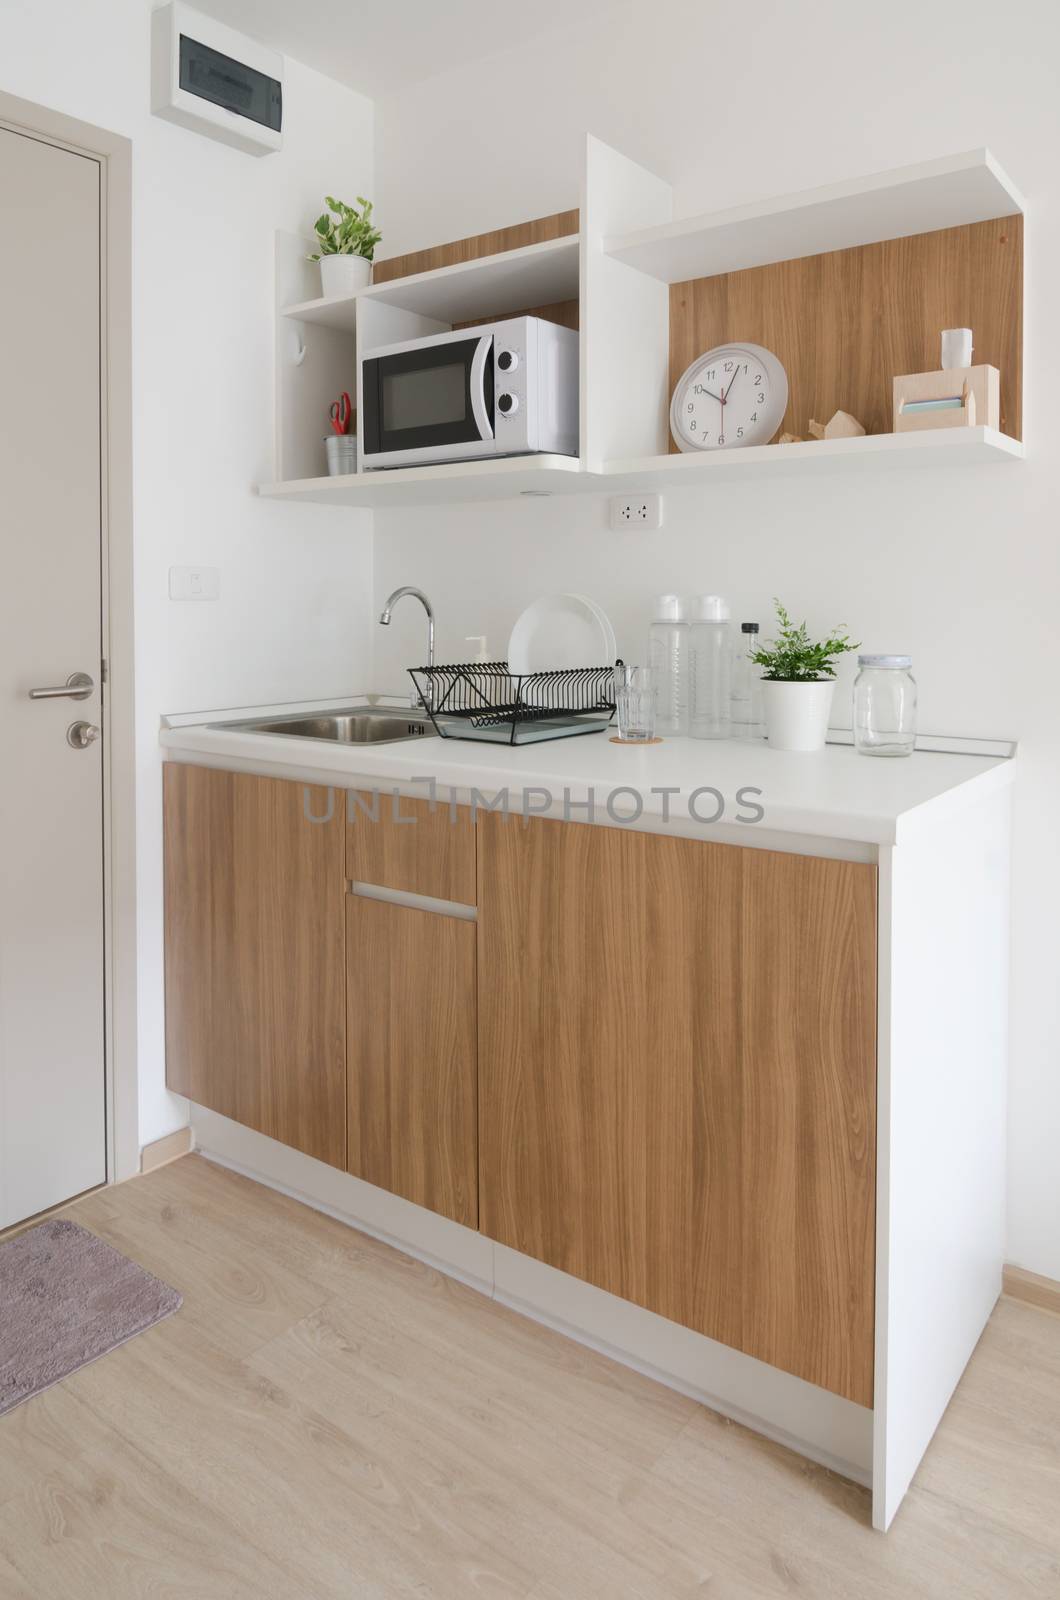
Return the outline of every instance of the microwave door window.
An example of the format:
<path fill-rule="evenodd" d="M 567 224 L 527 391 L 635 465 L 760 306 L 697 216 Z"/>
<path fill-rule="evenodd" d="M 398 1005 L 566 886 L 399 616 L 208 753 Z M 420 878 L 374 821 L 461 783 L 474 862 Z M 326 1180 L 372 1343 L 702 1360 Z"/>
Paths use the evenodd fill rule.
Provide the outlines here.
<path fill-rule="evenodd" d="M 493 437 L 493 386 L 492 339 L 476 336 L 366 357 L 363 364 L 364 446 L 368 455 L 417 451 L 457 445 L 474 446 Z M 472 395 L 472 375 L 483 391 L 477 396 Z"/>
<path fill-rule="evenodd" d="M 408 436 L 408 430 L 419 430 L 465 423 L 468 418 L 468 398 L 467 369 L 464 360 L 405 371 L 384 373 L 382 381 L 382 421 L 384 434 L 393 438 L 398 448 L 401 434 Z"/>

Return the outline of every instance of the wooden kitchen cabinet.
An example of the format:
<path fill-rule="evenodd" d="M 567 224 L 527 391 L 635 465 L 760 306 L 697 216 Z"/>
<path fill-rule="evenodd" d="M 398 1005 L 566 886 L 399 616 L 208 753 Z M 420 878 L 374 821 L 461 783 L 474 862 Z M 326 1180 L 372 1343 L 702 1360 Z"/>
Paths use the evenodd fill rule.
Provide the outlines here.
<path fill-rule="evenodd" d="M 478 1222 L 477 1123 L 476 932 L 474 921 L 350 894 L 347 901 L 348 1170 L 356 1176 L 474 1229 Z"/>
<path fill-rule="evenodd" d="M 374 823 L 340 791 L 169 762 L 165 770 L 168 1083 L 192 1100 L 195 1140 L 205 1149 L 400 1243 L 540 1317 L 659 1373 L 682 1389 L 873 1486 L 873 1525 L 888 1527 L 998 1297 L 1004 1248 L 1003 1215 L 1011 762 L 972 753 L 907 762 L 865 810 L 865 764 L 834 749 L 823 758 L 819 856 L 812 855 L 802 768 L 776 761 L 773 826 L 791 833 L 792 853 L 661 831 L 470 812 L 402 798 L 398 821 L 385 791 Z M 727 790 L 744 778 L 749 747 L 711 751 Z M 212 759 L 220 733 L 172 730 L 173 747 Z M 681 781 L 686 753 L 677 740 L 659 750 L 659 781 Z M 634 1314 L 617 1296 L 668 1320 Z M 301 1150 L 340 1169 L 329 1176 Z"/>
<path fill-rule="evenodd" d="M 480 1227 L 488 1236 L 864 1406 L 873 1399 L 876 956 L 876 866 L 716 844 L 622 829 L 488 815 L 478 819 L 479 916 Z"/>
<path fill-rule="evenodd" d="M 168 1087 L 206 1107 L 332 1165 L 346 1166 L 346 1096 L 343 825 L 341 803 L 329 804 L 328 790 L 283 780 L 169 763 L 164 768 L 166 1049 Z"/>

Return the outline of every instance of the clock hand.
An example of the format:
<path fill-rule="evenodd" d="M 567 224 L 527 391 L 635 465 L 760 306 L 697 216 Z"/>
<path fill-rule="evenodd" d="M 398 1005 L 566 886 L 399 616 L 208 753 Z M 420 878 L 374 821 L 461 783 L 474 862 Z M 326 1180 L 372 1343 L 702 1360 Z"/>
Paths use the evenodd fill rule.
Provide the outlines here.
<path fill-rule="evenodd" d="M 739 364 L 737 363 L 736 370 L 727 388 L 723 389 L 722 402 L 723 404 L 727 403 L 728 397 L 739 373 Z"/>

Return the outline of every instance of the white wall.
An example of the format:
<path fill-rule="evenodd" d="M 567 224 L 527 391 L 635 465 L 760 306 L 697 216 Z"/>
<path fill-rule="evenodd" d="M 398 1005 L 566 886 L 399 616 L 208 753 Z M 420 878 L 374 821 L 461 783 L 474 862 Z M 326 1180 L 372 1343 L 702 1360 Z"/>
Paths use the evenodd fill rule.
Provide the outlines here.
<path fill-rule="evenodd" d="M 379 102 L 377 129 L 380 208 L 389 254 L 577 204 L 582 134 L 588 129 L 672 181 L 679 214 L 796 189 L 987 144 L 1028 198 L 1026 464 L 984 469 L 686 490 L 668 496 L 664 530 L 644 537 L 608 533 L 603 501 L 557 498 L 452 510 L 376 514 L 376 599 L 400 582 L 420 583 L 437 603 L 440 659 L 463 650 L 463 636 L 487 630 L 499 655 L 518 609 L 535 595 L 559 588 L 590 593 L 612 612 L 626 659 L 641 654 L 651 595 L 670 589 L 725 592 L 738 616 L 766 621 L 774 593 L 817 626 L 845 620 L 867 648 L 912 651 L 922 688 L 923 729 L 1021 738 L 1014 897 L 1013 1050 L 1010 1103 L 1010 1260 L 1060 1278 L 1060 1016 L 1055 909 L 1060 902 L 1060 850 L 1055 823 L 1060 754 L 1056 674 L 1060 400 L 1048 355 L 1060 345 L 1058 188 L 1060 16 L 1051 1 L 1016 0 L 1001 10 L 987 0 L 899 0 L 875 11 L 842 0 L 731 6 L 664 0 L 616 8 L 608 29 L 586 26 Z M 412 612 L 377 643 L 377 686 L 402 685 L 404 665 L 423 654 L 419 620 Z"/>
<path fill-rule="evenodd" d="M 140 1135 L 146 1143 L 185 1121 L 185 1105 L 164 1089 L 159 715 L 163 712 L 340 694 L 364 685 L 370 665 L 371 516 L 256 500 L 252 486 L 271 475 L 273 274 L 273 230 L 305 228 L 319 214 L 323 193 L 372 193 L 372 103 L 291 60 L 285 91 L 285 146 L 282 153 L 255 159 L 149 115 L 149 3 L 141 0 L 0 0 L 0 88 L 133 139 L 133 358 L 140 987 Z M 168 600 L 168 568 L 193 563 L 221 567 L 221 598 L 218 604 L 173 603 Z M 54 236 L 36 247 L 62 249 L 60 218 Z"/>

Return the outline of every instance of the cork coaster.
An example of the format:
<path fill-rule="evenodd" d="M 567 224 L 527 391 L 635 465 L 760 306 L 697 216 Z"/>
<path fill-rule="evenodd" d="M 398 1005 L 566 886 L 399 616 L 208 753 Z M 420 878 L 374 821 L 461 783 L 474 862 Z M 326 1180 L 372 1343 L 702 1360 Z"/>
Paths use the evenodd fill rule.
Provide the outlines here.
<path fill-rule="evenodd" d="M 661 736 L 656 736 L 649 740 L 633 740 L 623 739 L 617 736 L 611 736 L 609 742 L 621 745 L 630 745 L 643 747 L 649 745 L 655 745 L 664 742 Z"/>

